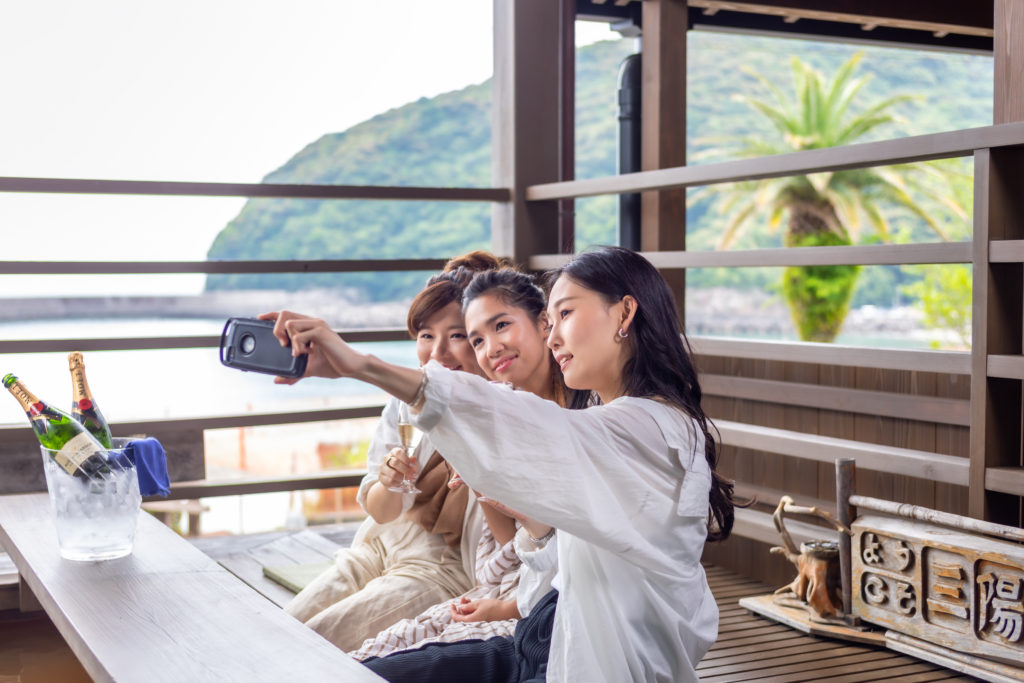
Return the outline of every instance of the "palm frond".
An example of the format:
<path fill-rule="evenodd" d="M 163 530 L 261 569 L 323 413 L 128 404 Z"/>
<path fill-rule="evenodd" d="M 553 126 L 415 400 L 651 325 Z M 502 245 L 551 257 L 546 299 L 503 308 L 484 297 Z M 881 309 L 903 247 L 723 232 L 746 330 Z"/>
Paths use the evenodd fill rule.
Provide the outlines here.
<path fill-rule="evenodd" d="M 740 231 L 741 226 L 754 214 L 756 208 L 754 204 L 750 203 L 742 210 L 733 216 L 723 232 L 716 248 L 722 250 L 729 248 L 735 241 Z"/>

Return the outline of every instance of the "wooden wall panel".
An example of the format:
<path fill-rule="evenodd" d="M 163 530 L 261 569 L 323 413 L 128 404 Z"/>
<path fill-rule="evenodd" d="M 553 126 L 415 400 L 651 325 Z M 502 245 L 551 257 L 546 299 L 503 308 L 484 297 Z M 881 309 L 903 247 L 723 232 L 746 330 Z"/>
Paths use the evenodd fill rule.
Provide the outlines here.
<path fill-rule="evenodd" d="M 709 417 L 826 436 L 966 457 L 969 452 L 969 430 L 967 426 L 853 413 L 811 405 L 772 404 L 768 401 L 719 396 L 705 396 L 705 408 Z M 896 396 L 936 397 L 967 400 L 971 384 L 966 376 L 907 370 L 887 370 L 764 360 L 703 356 L 697 358 L 701 374 L 788 382 L 797 385 L 811 385 L 888 392 Z M 775 491 L 755 504 L 755 508 L 770 513 L 782 492 L 808 504 L 835 505 L 835 474 L 834 465 L 733 447 L 722 447 L 720 458 L 723 473 L 735 479 L 740 487 Z M 966 512 L 966 488 L 922 479 L 861 469 L 858 473 L 857 493 L 921 505 L 959 514 Z M 775 538 L 760 542 L 736 537 L 722 544 L 707 547 L 706 559 L 776 585 L 787 583 L 792 571 L 786 563 L 776 566 L 766 555 Z"/>

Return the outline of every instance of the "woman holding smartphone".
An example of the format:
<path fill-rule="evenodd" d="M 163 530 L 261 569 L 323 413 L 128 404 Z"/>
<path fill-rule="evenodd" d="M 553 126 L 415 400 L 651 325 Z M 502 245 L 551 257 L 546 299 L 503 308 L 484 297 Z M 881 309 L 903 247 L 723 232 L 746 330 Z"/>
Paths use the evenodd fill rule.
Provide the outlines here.
<path fill-rule="evenodd" d="M 367 471 L 356 497 L 369 515 L 350 546 L 337 552 L 333 565 L 313 580 L 284 609 L 342 649 L 354 650 L 367 638 L 402 619 L 415 616 L 429 606 L 461 594 L 475 583 L 474 558 L 483 521 L 479 507 L 467 491 L 449 491 L 452 469 L 426 437 L 417 448 L 422 463 L 398 445 L 399 402 L 392 398 L 386 405 L 367 452 Z M 433 361 L 446 368 L 468 374 L 482 374 L 468 340 L 462 317 L 462 292 L 475 273 L 507 265 L 486 252 L 475 252 L 450 260 L 444 272 L 432 277 L 410 305 L 406 327 L 416 343 L 416 353 L 421 366 Z M 399 485 L 406 479 L 415 480 L 420 492 L 402 492 Z"/>
<path fill-rule="evenodd" d="M 462 373 L 450 373 L 432 363 L 420 370 L 397 367 L 353 350 L 321 321 L 284 312 L 276 317 L 275 332 L 283 344 L 290 336 L 295 354 L 308 353 L 307 376 L 354 377 L 378 386 L 413 407 L 417 425 L 444 451 L 465 481 L 475 489 L 558 530 L 558 574 L 554 589 L 518 624 L 514 637 L 431 645 L 368 662 L 368 666 L 388 680 L 448 680 L 471 675 L 480 680 L 629 681 L 697 681 L 695 666 L 717 636 L 717 609 L 699 561 L 705 541 L 725 539 L 732 526 L 731 484 L 716 474 L 716 449 L 701 404 L 701 392 L 668 285 L 646 259 L 626 249 L 609 247 L 579 255 L 552 273 L 547 313 L 553 326 L 547 341 L 570 389 L 596 394 L 602 404 L 582 410 L 565 410 L 525 392 L 517 392 Z M 530 535 L 542 546 L 547 540 L 535 530 Z"/>

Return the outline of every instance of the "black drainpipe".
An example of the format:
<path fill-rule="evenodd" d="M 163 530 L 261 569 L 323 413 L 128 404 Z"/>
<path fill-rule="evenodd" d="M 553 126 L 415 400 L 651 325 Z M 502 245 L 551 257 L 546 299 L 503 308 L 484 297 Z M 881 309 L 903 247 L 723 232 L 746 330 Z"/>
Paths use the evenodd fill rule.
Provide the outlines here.
<path fill-rule="evenodd" d="M 620 66 L 618 84 L 619 111 L 618 142 L 618 174 L 637 172 L 641 170 L 641 54 L 635 54 L 626 58 Z M 641 245 L 640 219 L 641 215 L 641 197 L 639 193 L 619 194 L 619 245 L 639 252 Z"/>

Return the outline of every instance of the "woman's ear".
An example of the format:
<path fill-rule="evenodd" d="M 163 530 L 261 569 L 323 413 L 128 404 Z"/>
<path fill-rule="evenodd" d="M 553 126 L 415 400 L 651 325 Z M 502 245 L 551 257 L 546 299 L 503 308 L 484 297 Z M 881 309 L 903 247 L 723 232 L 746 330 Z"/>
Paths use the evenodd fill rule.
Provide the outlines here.
<path fill-rule="evenodd" d="M 546 309 L 540 312 L 537 321 L 538 329 L 545 335 L 549 334 L 552 328 L 551 320 Z"/>
<path fill-rule="evenodd" d="M 625 295 L 620 302 L 622 309 L 619 331 L 620 336 L 624 338 L 629 335 L 630 328 L 639 307 L 638 301 L 631 295 Z"/>

